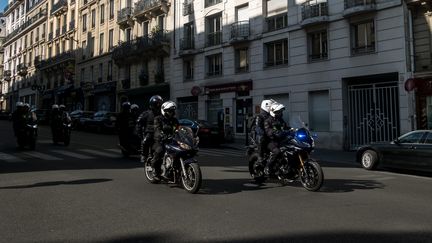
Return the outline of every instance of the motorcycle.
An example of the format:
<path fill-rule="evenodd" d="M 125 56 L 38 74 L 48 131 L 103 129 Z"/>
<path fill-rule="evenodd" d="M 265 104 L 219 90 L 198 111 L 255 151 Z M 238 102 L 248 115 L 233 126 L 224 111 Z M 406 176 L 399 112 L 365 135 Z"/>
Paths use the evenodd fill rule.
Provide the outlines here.
<path fill-rule="evenodd" d="M 70 144 L 72 125 L 72 123 L 64 122 L 58 128 L 53 131 L 53 143 L 56 144 L 60 142 L 63 142 L 65 146 L 68 146 Z"/>
<path fill-rule="evenodd" d="M 304 188 L 310 191 L 318 191 L 323 184 L 324 176 L 321 166 L 314 160 L 310 156 L 315 147 L 314 138 L 303 122 L 299 118 L 298 122 L 291 122 L 292 125 L 297 125 L 296 128 L 283 132 L 283 138 L 280 144 L 280 156 L 276 159 L 274 176 L 284 184 L 298 180 L 299 180 Z M 249 171 L 253 179 L 260 184 L 264 182 L 269 177 L 264 172 L 265 164 L 258 163 L 257 145 L 251 137 L 252 144 L 247 147 L 247 155 L 249 162 Z M 262 161 L 268 161 L 270 154 L 267 152 Z"/>
<path fill-rule="evenodd" d="M 180 127 L 173 136 L 170 142 L 165 144 L 165 152 L 161 166 L 162 176 L 162 180 L 172 183 L 182 185 L 184 189 L 190 193 L 195 193 L 200 189 L 202 182 L 202 176 L 200 168 L 197 162 L 194 158 L 198 151 L 199 138 L 194 136 L 193 131 L 187 127 Z M 159 181 L 154 178 L 154 170 L 151 164 L 151 158 L 148 158 L 145 164 L 145 173 L 147 180 L 151 183 L 158 183 Z"/>
<path fill-rule="evenodd" d="M 38 134 L 38 126 L 37 124 L 33 124 L 27 123 L 21 130 L 18 135 L 17 138 L 17 142 L 18 146 L 22 149 L 26 146 L 28 146 L 31 150 L 35 150 L 36 142 Z"/>

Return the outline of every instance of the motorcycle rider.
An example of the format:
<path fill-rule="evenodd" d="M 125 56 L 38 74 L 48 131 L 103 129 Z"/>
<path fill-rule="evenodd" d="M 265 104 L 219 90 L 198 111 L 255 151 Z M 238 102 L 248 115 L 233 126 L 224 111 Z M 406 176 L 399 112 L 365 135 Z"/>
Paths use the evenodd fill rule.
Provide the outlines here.
<path fill-rule="evenodd" d="M 140 114 L 139 111 L 139 106 L 136 104 L 132 104 L 131 107 L 131 113 L 133 117 L 134 121 L 138 121 L 137 120 Z"/>
<path fill-rule="evenodd" d="M 58 130 L 62 124 L 62 113 L 60 112 L 59 105 L 55 104 L 52 105 L 50 123 L 52 134 L 54 144 L 55 143 L 57 143 L 58 131 Z"/>
<path fill-rule="evenodd" d="M 130 142 L 129 140 L 131 139 L 133 134 L 135 125 L 135 121 L 131 112 L 131 103 L 127 101 L 122 103 L 122 109 L 120 113 L 117 118 L 116 125 L 119 135 L 119 141 L 121 146 L 129 146 Z M 125 148 L 129 150 L 131 148 Z"/>
<path fill-rule="evenodd" d="M 149 109 L 141 113 L 137 119 L 136 132 L 140 138 L 141 142 L 141 152 L 140 160 L 143 164 L 147 158 L 149 154 L 149 150 L 152 146 L 154 141 L 154 117 L 161 115 L 161 106 L 163 102 L 162 96 L 155 95 L 150 98 L 149 103 Z"/>
<path fill-rule="evenodd" d="M 69 114 L 66 110 L 66 106 L 62 104 L 63 105 L 59 105 L 59 111 L 62 119 L 62 123 L 63 122 L 67 124 L 71 123 L 72 120 L 71 119 Z"/>
<path fill-rule="evenodd" d="M 22 102 L 17 102 L 16 105 L 16 109 L 12 114 L 13 128 L 15 136 L 18 137 L 19 133 L 23 128 L 25 125 L 26 120 L 25 118 L 24 107 L 24 103 Z"/>
<path fill-rule="evenodd" d="M 251 128 L 251 136 L 255 141 L 257 146 L 258 154 L 258 164 L 262 164 L 265 149 L 266 149 L 268 142 L 268 138 L 265 131 L 264 124 L 265 120 L 269 118 L 270 116 L 270 109 L 272 104 L 276 103 L 276 101 L 272 99 L 267 99 L 269 100 L 263 100 L 261 103 L 261 112 L 257 115 L 254 118 Z"/>
<path fill-rule="evenodd" d="M 176 107 L 176 103 L 172 101 L 167 101 L 162 104 L 161 109 L 161 115 L 155 117 L 154 122 L 154 143 L 153 147 L 154 151 L 154 155 L 152 159 L 152 166 L 154 170 L 154 178 L 158 181 L 161 171 L 161 165 L 162 159 L 164 152 L 165 143 L 169 142 L 169 141 L 176 130 L 178 129 L 179 123 L 175 116 Z"/>
<path fill-rule="evenodd" d="M 269 139 L 269 142 L 267 147 L 270 152 L 270 157 L 268 162 L 264 170 L 265 174 L 269 175 L 273 173 L 274 164 L 280 153 L 279 144 L 283 137 L 283 132 L 289 129 L 288 125 L 286 123 L 282 118 L 285 107 L 283 104 L 277 103 L 271 104 L 270 113 L 270 117 L 265 120 L 264 124 L 265 132 Z"/>

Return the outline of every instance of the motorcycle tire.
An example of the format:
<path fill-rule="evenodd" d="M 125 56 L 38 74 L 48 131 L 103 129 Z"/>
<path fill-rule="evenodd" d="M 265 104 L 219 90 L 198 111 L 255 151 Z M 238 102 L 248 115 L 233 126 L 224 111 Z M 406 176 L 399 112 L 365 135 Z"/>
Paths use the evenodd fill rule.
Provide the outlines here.
<path fill-rule="evenodd" d="M 151 161 L 147 161 L 144 166 L 144 170 L 146 178 L 150 183 L 155 184 L 159 182 L 159 180 L 155 179 L 153 173 L 153 168 L 151 164 Z"/>
<path fill-rule="evenodd" d="M 324 175 L 321 167 L 317 162 L 310 159 L 304 163 L 304 169 L 300 174 L 300 181 L 304 188 L 310 191 L 318 191 L 321 187 L 323 183 L 324 177 Z"/>
<path fill-rule="evenodd" d="M 185 173 L 187 177 L 186 179 L 182 174 L 181 180 L 183 188 L 188 192 L 193 194 L 197 193 L 201 186 L 202 182 L 202 174 L 199 165 L 196 163 L 192 163 L 188 164 L 185 164 Z"/>
<path fill-rule="evenodd" d="M 257 169 L 256 163 L 258 162 L 258 154 L 254 153 L 249 158 L 249 171 L 251 176 L 255 181 L 257 184 L 261 184 L 265 182 L 266 178 L 264 174 L 263 167 L 262 170 Z"/>

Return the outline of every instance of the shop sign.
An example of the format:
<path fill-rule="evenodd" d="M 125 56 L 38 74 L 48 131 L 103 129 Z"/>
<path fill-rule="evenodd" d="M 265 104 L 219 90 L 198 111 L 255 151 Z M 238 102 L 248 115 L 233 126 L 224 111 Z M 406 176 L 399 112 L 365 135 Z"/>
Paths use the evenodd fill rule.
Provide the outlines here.
<path fill-rule="evenodd" d="M 205 93 L 208 94 L 215 94 L 229 92 L 240 92 L 252 90 L 252 81 L 247 81 L 245 82 L 231 83 L 227 84 L 210 86 L 206 86 L 205 89 Z"/>

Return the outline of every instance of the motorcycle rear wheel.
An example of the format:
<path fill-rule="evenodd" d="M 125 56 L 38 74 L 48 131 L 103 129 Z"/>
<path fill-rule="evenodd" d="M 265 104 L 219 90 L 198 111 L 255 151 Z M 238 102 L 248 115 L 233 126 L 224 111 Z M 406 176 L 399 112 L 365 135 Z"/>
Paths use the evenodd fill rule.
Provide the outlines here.
<path fill-rule="evenodd" d="M 302 184 L 304 188 L 310 191 L 318 191 L 321 187 L 323 183 L 324 177 L 324 175 L 321 167 L 317 162 L 312 160 L 308 160 L 304 165 L 304 170 L 301 172 L 300 177 L 301 184 Z"/>
<path fill-rule="evenodd" d="M 251 176 L 255 181 L 257 184 L 261 184 L 265 182 L 266 178 L 263 171 L 263 169 L 262 167 L 260 171 L 260 166 L 257 166 L 258 160 L 258 154 L 254 153 L 249 158 L 249 171 Z"/>
<path fill-rule="evenodd" d="M 155 184 L 159 182 L 159 180 L 156 180 L 154 177 L 153 170 L 154 170 L 152 166 L 150 161 L 147 161 L 144 166 L 144 170 L 146 178 L 150 183 Z"/>
<path fill-rule="evenodd" d="M 182 174 L 181 181 L 183 186 L 186 191 L 193 194 L 197 192 L 200 188 L 202 183 L 202 174 L 199 165 L 196 163 L 191 163 L 189 164 L 185 164 L 185 172 L 186 176 L 185 178 Z"/>

